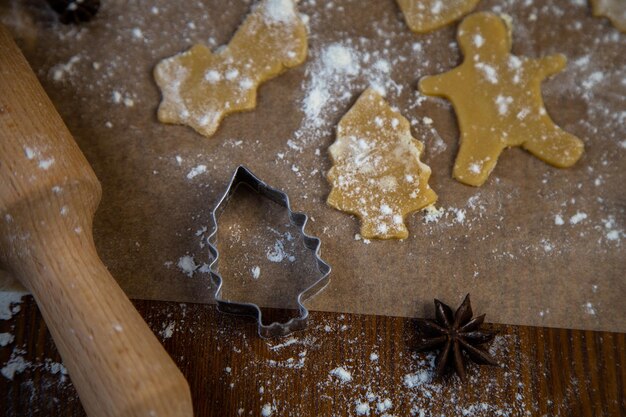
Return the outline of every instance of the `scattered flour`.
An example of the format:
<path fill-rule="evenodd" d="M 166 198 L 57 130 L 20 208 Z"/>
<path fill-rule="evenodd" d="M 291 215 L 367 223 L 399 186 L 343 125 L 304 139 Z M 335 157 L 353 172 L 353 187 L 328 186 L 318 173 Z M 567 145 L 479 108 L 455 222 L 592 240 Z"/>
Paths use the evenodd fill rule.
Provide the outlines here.
<path fill-rule="evenodd" d="M 578 212 L 570 218 L 569 221 L 570 224 L 574 225 L 579 223 L 586 219 L 588 217 L 586 213 L 580 212 Z"/>
<path fill-rule="evenodd" d="M 264 404 L 261 410 L 261 415 L 264 417 L 268 417 L 272 415 L 274 410 L 274 407 L 269 403 L 265 403 L 267 404 Z"/>
<path fill-rule="evenodd" d="M 160 333 L 163 339 L 168 339 L 172 337 L 175 330 L 176 323 L 173 321 L 168 322 L 170 323 L 164 324 L 164 327 Z"/>
<path fill-rule="evenodd" d="M 1 370 L 0 368 L 0 373 L 6 378 L 12 381 L 15 375 L 24 371 L 30 367 L 31 363 L 25 360 L 22 356 L 18 354 L 14 351 L 11 356 L 9 360 Z"/>
<path fill-rule="evenodd" d="M 324 45 L 319 49 L 312 51 L 313 60 L 307 71 L 307 78 L 303 85 L 305 95 L 301 105 L 305 118 L 295 136 L 302 145 L 315 144 L 317 140 L 331 131 L 333 127 L 334 116 L 340 108 L 344 108 L 357 93 L 370 86 L 382 95 L 390 93 L 400 94 L 403 87 L 391 79 L 391 71 L 395 61 L 401 59 L 389 49 L 372 52 L 367 52 L 365 43 L 367 39 L 362 38 L 357 40 L 347 39 L 343 41 Z"/>
<path fill-rule="evenodd" d="M 586 314 L 591 315 L 596 315 L 596 310 L 592 303 L 591 302 L 587 302 L 583 305 L 584 311 L 585 309 Z"/>
<path fill-rule="evenodd" d="M 391 409 L 393 405 L 392 401 L 388 398 L 385 399 L 377 404 L 377 410 L 379 413 L 383 413 Z"/>
<path fill-rule="evenodd" d="M 508 113 L 509 109 L 509 105 L 513 103 L 513 98 L 509 96 L 506 96 L 498 95 L 495 100 L 499 115 L 504 116 Z"/>
<path fill-rule="evenodd" d="M 299 342 L 299 340 L 295 338 L 292 337 L 290 338 L 284 342 L 270 347 L 271 350 L 276 351 L 289 346 L 300 343 Z"/>
<path fill-rule="evenodd" d="M 356 414 L 360 416 L 369 416 L 370 414 L 370 407 L 369 403 L 365 402 L 357 402 L 356 405 Z"/>
<path fill-rule="evenodd" d="M 330 371 L 330 375 L 337 377 L 342 383 L 344 383 L 351 382 L 353 378 L 352 377 L 351 373 L 348 371 L 343 367 L 338 367 Z"/>
<path fill-rule="evenodd" d="M 474 45 L 478 48 L 482 47 L 484 45 L 485 41 L 484 37 L 482 36 L 480 36 L 482 35 L 478 33 L 474 35 L 473 40 Z"/>
<path fill-rule="evenodd" d="M 259 279 L 261 271 L 260 267 L 258 266 L 254 266 L 251 270 L 252 275 L 253 279 Z"/>
<path fill-rule="evenodd" d="M 180 257 L 177 265 L 187 276 L 192 277 L 194 273 L 199 267 L 195 262 L 193 256 L 185 255 L 187 256 Z"/>
<path fill-rule="evenodd" d="M 486 64 L 482 62 L 477 62 L 474 64 L 476 68 L 482 72 L 487 81 L 493 84 L 497 84 L 498 82 L 497 72 L 495 68 L 493 66 Z"/>
<path fill-rule="evenodd" d="M 50 69 L 50 73 L 53 80 L 58 82 L 63 81 L 66 75 L 74 73 L 74 65 L 80 61 L 81 59 L 80 55 L 73 56 L 65 63 L 58 64 Z"/>
<path fill-rule="evenodd" d="M 43 169 L 44 170 L 48 170 L 52 165 L 55 161 L 55 159 L 53 158 L 49 158 L 47 159 L 43 159 L 39 161 L 39 168 Z"/>
<path fill-rule="evenodd" d="M 197 176 L 201 174 L 206 172 L 207 168 L 207 166 L 202 164 L 200 164 L 190 170 L 187 175 L 187 179 L 192 179 Z"/>
<path fill-rule="evenodd" d="M 127 107 L 133 107 L 135 103 L 133 98 L 128 94 L 125 95 L 120 92 L 116 90 L 114 90 L 111 94 L 111 99 L 114 104 L 122 104 Z"/>
<path fill-rule="evenodd" d="M 288 253 L 285 249 L 285 242 L 282 240 L 277 240 L 272 247 L 268 248 L 266 255 L 267 259 L 272 262 L 277 263 L 281 262 L 286 259 L 290 262 L 295 262 L 296 258 L 291 254 Z"/>
<path fill-rule="evenodd" d="M 61 383 L 65 380 L 64 376 L 68 374 L 68 372 L 66 368 L 62 363 L 54 362 L 47 360 L 44 364 L 44 369 L 45 369 L 52 374 L 55 375 L 59 374 L 62 378 L 61 379 Z"/>
<path fill-rule="evenodd" d="M 408 388 L 413 388 L 418 387 L 424 383 L 428 383 L 432 380 L 433 376 L 431 371 L 427 370 L 423 370 L 416 373 L 410 374 L 406 374 L 404 377 L 404 385 Z"/>
<path fill-rule="evenodd" d="M 466 212 L 464 209 L 450 208 L 455 214 L 455 219 L 458 223 L 462 224 L 465 222 Z"/>
<path fill-rule="evenodd" d="M 330 100 L 332 100 L 333 92 L 339 85 L 341 79 L 350 76 L 355 76 L 359 70 L 354 51 L 346 46 L 337 43 L 327 46 L 321 53 L 321 60 L 317 61 L 309 87 L 303 103 L 303 109 L 306 117 L 312 127 L 319 127 L 323 125 L 325 121 L 322 112 Z"/>
<path fill-rule="evenodd" d="M 613 242 L 619 243 L 624 235 L 625 235 L 623 230 L 617 228 L 617 223 L 615 217 L 611 215 L 606 218 L 602 220 L 603 225 L 606 232 L 605 236 L 608 241 Z"/>
<path fill-rule="evenodd" d="M 14 338 L 14 335 L 10 333 L 0 333 L 0 347 L 4 347 L 13 342 Z"/>
<path fill-rule="evenodd" d="M 296 14 L 293 0 L 268 0 L 266 3 L 265 10 L 264 10 L 266 18 L 271 22 L 289 23 L 291 21 L 295 18 Z"/>
<path fill-rule="evenodd" d="M 0 320 L 8 320 L 12 318 L 12 316 L 20 311 L 20 305 L 22 297 L 26 294 L 18 292 L 0 291 Z"/>
<path fill-rule="evenodd" d="M 133 38 L 138 39 L 143 39 L 144 37 L 143 33 L 141 29 L 137 27 L 136 27 L 131 30 L 131 31 Z"/>
<path fill-rule="evenodd" d="M 436 222 L 445 214 L 445 210 L 446 209 L 442 208 L 437 209 L 434 205 L 430 205 L 425 208 L 424 213 L 425 213 L 424 220 L 427 223 Z"/>
<path fill-rule="evenodd" d="M 469 169 L 472 173 L 478 174 L 481 172 L 482 168 L 482 164 L 480 163 L 475 162 L 470 164 Z"/>
<path fill-rule="evenodd" d="M 28 160 L 32 160 L 37 159 L 38 161 L 38 167 L 43 170 L 47 170 L 54 164 L 55 160 L 53 157 L 46 157 L 42 155 L 42 151 L 26 146 L 25 145 L 24 150 L 25 155 Z"/>

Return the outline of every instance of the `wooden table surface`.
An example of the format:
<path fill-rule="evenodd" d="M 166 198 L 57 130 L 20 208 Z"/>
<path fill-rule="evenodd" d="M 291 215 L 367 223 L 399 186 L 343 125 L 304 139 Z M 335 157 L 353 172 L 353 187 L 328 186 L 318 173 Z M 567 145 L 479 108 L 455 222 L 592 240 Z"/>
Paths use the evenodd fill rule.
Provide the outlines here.
<path fill-rule="evenodd" d="M 469 382 L 463 386 L 455 376 L 437 382 L 431 380 L 433 356 L 413 352 L 417 340 L 413 320 L 401 318 L 314 312 L 307 330 L 282 339 L 268 341 L 259 339 L 253 322 L 220 314 L 214 306 L 144 301 L 135 301 L 135 305 L 153 329 L 188 379 L 194 400 L 196 416 L 270 415 L 275 416 L 346 416 L 350 415 L 427 416 L 618 416 L 626 414 L 626 335 L 617 333 L 493 325 L 500 332 L 490 349 L 501 361 L 501 367 L 469 367 Z M 19 356 L 25 360 L 24 370 L 15 374 L 12 381 L 0 376 L 0 408 L 5 416 L 83 416 L 84 412 L 71 382 L 55 365 L 61 360 L 33 299 L 26 296 L 12 320 L 0 321 L 0 332 L 12 333 L 16 340 L 0 349 L 0 365 Z"/>

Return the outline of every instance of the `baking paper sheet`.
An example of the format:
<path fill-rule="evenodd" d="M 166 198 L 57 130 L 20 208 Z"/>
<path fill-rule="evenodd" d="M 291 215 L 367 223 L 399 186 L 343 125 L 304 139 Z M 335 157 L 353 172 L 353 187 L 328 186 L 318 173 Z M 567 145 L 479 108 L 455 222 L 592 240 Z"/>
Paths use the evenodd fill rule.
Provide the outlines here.
<path fill-rule="evenodd" d="M 9 27 L 101 181 L 104 195 L 94 223 L 95 240 L 102 259 L 130 297 L 188 302 L 211 302 L 212 292 L 204 264 L 209 261 L 205 242 L 210 210 L 225 188 L 237 164 L 245 164 L 268 183 L 289 193 L 294 208 L 312 216 L 307 231 L 323 239 L 322 254 L 333 268 L 330 286 L 307 305 L 316 310 L 416 317 L 432 312 L 433 297 L 454 305 L 469 291 L 476 313 L 488 312 L 487 320 L 502 323 L 619 331 L 626 332 L 626 290 L 624 250 L 626 143 L 626 37 L 601 18 L 593 18 L 586 2 L 554 1 L 482 1 L 478 9 L 507 14 L 513 19 L 513 53 L 533 57 L 563 52 L 569 59 L 568 68 L 543 84 L 543 94 L 549 114 L 563 128 L 584 140 L 587 151 L 575 168 L 556 170 L 518 148 L 505 151 L 487 183 L 479 189 L 463 185 L 450 178 L 457 145 L 458 131 L 453 110 L 445 100 L 422 97 L 415 91 L 419 77 L 451 69 L 461 61 L 454 25 L 426 35 L 411 34 L 393 0 L 302 1 L 299 10 L 310 18 L 309 60 L 260 87 L 256 110 L 226 117 L 214 138 L 204 138 L 185 126 L 161 125 L 155 118 L 160 95 L 150 73 L 158 61 L 201 42 L 216 47 L 227 42 L 250 8 L 250 1 L 211 1 L 195 2 L 156 1 L 152 7 L 142 2 L 106 1 L 94 22 L 76 27 L 59 25 L 43 2 L 9 2 L 0 9 L 2 22 Z M 413 123 L 413 135 L 426 144 L 425 162 L 433 169 L 431 184 L 439 196 L 438 213 L 415 213 L 406 219 L 411 236 L 404 241 L 362 241 L 357 220 L 324 204 L 330 188 L 324 176 L 330 165 L 327 149 L 334 139 L 334 126 L 369 84 L 386 91 L 386 99 Z M 291 271 L 289 257 L 273 263 L 269 254 L 276 243 L 286 239 L 268 230 L 240 234 L 241 247 L 230 234 L 227 267 L 242 286 L 266 279 L 272 267 Z M 333 73 L 325 59 L 330 50 L 349 53 L 353 70 Z M 267 306 L 273 304 L 262 284 L 256 293 Z M 235 214 L 225 221 L 224 230 L 237 226 Z M 283 278 L 278 293 L 293 293 Z M 207 169 L 195 176 L 189 174 L 200 165 Z M 322 94 L 322 105 L 312 100 L 312 94 Z"/>

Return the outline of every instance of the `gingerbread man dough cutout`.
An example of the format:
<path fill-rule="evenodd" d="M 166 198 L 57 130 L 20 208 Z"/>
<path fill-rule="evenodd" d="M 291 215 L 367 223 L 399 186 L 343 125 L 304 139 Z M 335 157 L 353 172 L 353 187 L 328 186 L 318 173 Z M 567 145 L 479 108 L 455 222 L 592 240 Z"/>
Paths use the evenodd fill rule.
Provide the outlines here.
<path fill-rule="evenodd" d="M 543 79 L 562 70 L 566 64 L 566 58 L 559 54 L 537 59 L 518 57 L 510 54 L 511 38 L 504 20 L 491 13 L 477 13 L 467 17 L 459 26 L 458 38 L 464 57 L 464 63 L 448 72 L 423 78 L 418 85 L 423 94 L 445 97 L 451 101 L 456 112 L 460 131 L 460 146 L 452 175 L 462 183 L 475 186 L 481 186 L 495 167 L 501 152 L 508 147 L 520 146 L 547 163 L 560 168 L 569 167 L 576 163 L 583 153 L 584 146 L 581 140 L 563 130 L 552 121 L 545 109 L 541 93 L 541 83 Z"/>
<path fill-rule="evenodd" d="M 256 90 L 261 83 L 305 61 L 307 54 L 307 29 L 298 14 L 293 0 L 263 0 L 255 6 L 227 45 L 215 52 L 200 44 L 193 46 L 190 50 L 161 61 L 154 70 L 154 76 L 163 96 L 158 112 L 158 118 L 161 122 L 188 125 L 207 137 L 213 135 L 225 114 L 252 109 L 256 106 Z"/>
<path fill-rule="evenodd" d="M 591 0 L 592 11 L 594 16 L 607 17 L 616 28 L 626 34 L 626 0 Z"/>
<path fill-rule="evenodd" d="M 409 213 L 423 208 L 435 202 L 438 197 L 428 184 L 431 169 L 419 160 L 424 148 L 422 143 L 412 137 L 408 120 L 392 108 L 380 95 L 370 88 L 364 92 L 350 110 L 342 118 L 337 128 L 337 139 L 329 149 L 334 164 L 327 177 L 333 188 L 327 200 L 329 205 L 339 210 L 354 214 L 361 219 L 361 234 L 363 238 L 389 239 L 393 238 L 402 239 L 408 237 L 408 231 L 403 218 Z"/>
<path fill-rule="evenodd" d="M 451 23 L 459 19 L 473 10 L 480 0 L 396 0 L 410 29 L 417 33 L 426 33 L 438 29 Z"/>

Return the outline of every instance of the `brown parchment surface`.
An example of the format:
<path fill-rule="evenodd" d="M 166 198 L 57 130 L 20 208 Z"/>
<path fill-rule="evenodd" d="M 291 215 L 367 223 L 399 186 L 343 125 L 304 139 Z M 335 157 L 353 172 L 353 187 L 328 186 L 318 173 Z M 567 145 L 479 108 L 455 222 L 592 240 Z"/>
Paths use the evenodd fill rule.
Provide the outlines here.
<path fill-rule="evenodd" d="M 453 25 L 425 36 L 410 32 L 393 0 L 302 1 L 298 8 L 310 18 L 309 58 L 307 62 L 261 86 L 256 110 L 227 117 L 213 138 L 204 138 L 187 127 L 160 124 L 155 117 L 160 94 L 150 73 L 158 61 L 201 42 L 216 46 L 226 43 L 251 6 L 245 1 L 159 2 L 149 5 L 142 2 L 106 1 L 94 22 L 73 28 L 59 25 L 44 2 L 7 2 L 0 9 L 2 22 L 8 26 L 103 184 L 103 198 L 94 223 L 95 240 L 102 259 L 129 297 L 187 302 L 212 302 L 212 291 L 207 274 L 198 270 L 189 276 L 176 266 L 182 256 L 191 256 L 199 267 L 209 259 L 203 240 L 210 210 L 225 188 L 236 165 L 245 164 L 268 183 L 289 193 L 294 208 L 312 216 L 306 231 L 321 238 L 323 258 L 333 266 L 330 286 L 308 303 L 310 309 L 386 315 L 419 316 L 432 312 L 431 302 L 435 296 L 455 306 L 470 291 L 475 311 L 488 313 L 487 320 L 502 323 L 619 331 L 626 331 L 624 223 L 626 166 L 626 38 L 604 19 L 592 18 L 590 8 L 570 1 L 482 1 L 477 8 L 509 14 L 513 22 L 513 53 L 534 57 L 560 52 L 570 58 L 567 69 L 544 83 L 543 94 L 549 113 L 560 126 L 584 140 L 587 151 L 575 167 L 559 171 L 517 148 L 505 151 L 489 180 L 480 188 L 467 187 L 450 178 L 457 147 L 458 128 L 451 106 L 443 100 L 429 98 L 419 105 L 415 89 L 420 76 L 446 71 L 461 62 Z M 394 64 L 389 76 L 403 88 L 388 93 L 387 100 L 414 123 L 413 135 L 426 143 L 425 161 L 434 170 L 430 183 L 440 197 L 437 205 L 445 213 L 437 221 L 426 222 L 423 212 L 407 216 L 410 237 L 404 241 L 357 241 L 358 220 L 325 205 L 329 187 L 324 176 L 330 165 L 327 149 L 334 139 L 334 126 L 368 84 L 360 75 L 342 87 L 350 93 L 341 100 L 329 100 L 325 121 L 309 143 L 295 137 L 305 118 L 302 108 L 316 58 L 329 43 L 364 40 L 360 49 L 387 50 L 385 57 L 404 56 L 406 62 Z M 254 247 L 262 231 L 241 205 L 223 227 L 229 245 L 227 267 L 238 268 L 242 281 L 251 267 L 260 266 L 260 281 L 267 275 L 266 247 Z M 132 106 L 114 102 L 115 91 L 132 100 Z M 202 163 L 207 171 L 189 180 L 187 174 Z M 578 212 L 587 215 L 580 223 L 570 221 Z M 247 223 L 237 232 L 237 219 Z M 423 117 L 432 118 L 432 125 L 424 124 Z M 300 277 L 300 268 L 288 269 Z M 267 232 L 287 236 L 283 230 Z M 559 215 L 565 224 L 554 224 Z M 264 294 L 262 303 L 272 304 Z"/>

